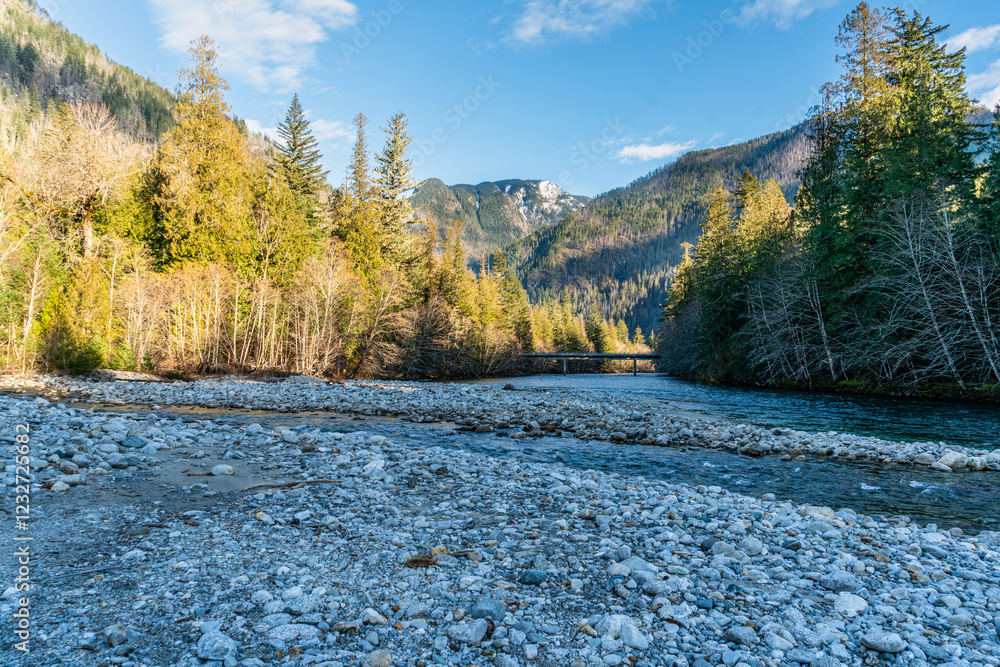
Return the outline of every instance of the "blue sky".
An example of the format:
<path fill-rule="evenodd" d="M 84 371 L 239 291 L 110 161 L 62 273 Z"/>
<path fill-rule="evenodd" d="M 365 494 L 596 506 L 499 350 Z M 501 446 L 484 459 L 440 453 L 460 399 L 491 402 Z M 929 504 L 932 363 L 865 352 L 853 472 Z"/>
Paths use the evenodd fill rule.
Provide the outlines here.
<path fill-rule="evenodd" d="M 332 184 L 341 183 L 354 136 L 351 120 L 359 111 L 367 115 L 372 146 L 380 148 L 385 121 L 400 109 L 409 117 L 416 179 L 437 177 L 450 184 L 516 178 L 552 180 L 571 193 L 593 195 L 632 181 L 689 150 L 720 146 L 786 128 L 803 119 L 817 99 L 817 87 L 839 75 L 834 40 L 838 25 L 856 3 L 836 0 L 741 0 L 737 2 L 681 0 L 500 0 L 493 2 L 381 0 L 39 0 L 54 18 L 122 63 L 172 89 L 177 83 L 176 70 L 189 64 L 187 49 L 191 39 L 205 33 L 217 41 L 234 113 L 266 133 L 278 125 L 294 92 L 298 92 L 321 144 Z M 991 105 L 1000 101 L 1000 3 L 977 0 L 908 0 L 908 6 L 951 28 L 946 33 L 950 46 L 966 45 L 970 93 Z"/>

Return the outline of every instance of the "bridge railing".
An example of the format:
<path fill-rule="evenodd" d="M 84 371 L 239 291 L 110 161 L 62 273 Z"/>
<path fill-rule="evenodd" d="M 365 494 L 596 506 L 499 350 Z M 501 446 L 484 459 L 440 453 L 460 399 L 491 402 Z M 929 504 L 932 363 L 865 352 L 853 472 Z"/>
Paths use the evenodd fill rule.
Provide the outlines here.
<path fill-rule="evenodd" d="M 637 376 L 637 361 L 640 359 L 658 359 L 661 355 L 645 353 L 530 353 L 526 353 L 522 355 L 526 358 L 547 359 L 563 359 L 563 373 L 565 376 L 568 372 L 568 360 L 573 359 L 606 360 L 616 359 L 633 360 L 633 376 Z"/>

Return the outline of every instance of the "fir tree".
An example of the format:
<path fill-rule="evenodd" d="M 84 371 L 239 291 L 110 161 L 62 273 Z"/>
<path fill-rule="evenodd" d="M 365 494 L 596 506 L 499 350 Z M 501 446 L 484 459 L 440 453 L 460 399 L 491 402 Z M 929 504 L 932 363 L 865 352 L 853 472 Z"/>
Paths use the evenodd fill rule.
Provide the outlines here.
<path fill-rule="evenodd" d="M 327 172 L 323 171 L 320 161 L 320 152 L 318 142 L 310 129 L 310 124 L 306 117 L 296 93 L 284 119 L 278 126 L 278 132 L 281 142 L 275 145 L 277 162 L 280 172 L 296 200 L 298 206 L 310 223 L 315 223 L 318 195 L 324 186 Z"/>
<path fill-rule="evenodd" d="M 980 132 L 971 124 L 969 117 L 974 108 L 965 90 L 964 50 L 949 54 L 946 45 L 937 41 L 937 36 L 949 26 L 936 26 L 916 12 L 909 17 L 896 9 L 893 38 L 889 45 L 892 67 L 888 80 L 896 99 L 892 142 L 883 152 L 886 169 L 886 190 L 881 200 L 888 203 L 916 194 L 933 198 L 948 191 L 950 196 L 966 202 L 970 201 L 977 172 L 975 161 L 976 148 L 982 139 Z"/>
<path fill-rule="evenodd" d="M 375 188 L 379 205 L 383 212 L 387 234 L 393 238 L 403 239 L 404 225 L 411 211 L 410 203 L 404 196 L 415 186 L 411 176 L 411 163 L 406 154 L 411 140 L 406 133 L 407 121 L 405 115 L 400 112 L 390 118 L 388 127 L 382 129 L 386 136 L 386 142 L 382 152 L 376 155 L 376 165 Z"/>
<path fill-rule="evenodd" d="M 370 198 L 371 190 L 371 180 L 368 148 L 366 132 L 367 124 L 367 117 L 362 113 L 358 113 L 353 121 L 356 128 L 356 139 L 348 172 L 348 189 L 351 195 L 357 200 L 366 201 Z"/>

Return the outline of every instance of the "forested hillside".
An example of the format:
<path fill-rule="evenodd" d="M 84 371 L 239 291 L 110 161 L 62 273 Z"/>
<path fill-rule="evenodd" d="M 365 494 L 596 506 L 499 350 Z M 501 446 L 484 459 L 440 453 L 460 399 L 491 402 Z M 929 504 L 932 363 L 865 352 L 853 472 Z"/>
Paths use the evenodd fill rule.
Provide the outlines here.
<path fill-rule="evenodd" d="M 508 180 L 471 185 L 463 184 L 448 186 L 438 179 L 428 179 L 419 185 L 411 199 L 416 217 L 425 220 L 433 220 L 441 230 L 453 226 L 457 220 L 463 242 L 471 261 L 477 264 L 498 248 L 503 248 L 536 230 L 551 225 L 590 201 L 590 198 L 568 194 L 549 181 Z"/>
<path fill-rule="evenodd" d="M 90 370 L 98 367 L 176 373 L 242 370 L 287 370 L 327 376 L 440 378 L 508 373 L 518 367 L 521 350 L 649 351 L 644 339 L 593 313 L 587 319 L 564 303 L 534 307 L 500 252 L 477 274 L 469 270 L 464 248 L 454 227 L 441 231 L 429 222 L 421 232 L 411 226 L 409 138 L 404 113 L 389 118 L 381 151 L 370 150 L 365 115 L 355 117 L 355 145 L 346 181 L 331 191 L 305 111 L 295 95 L 273 143 L 251 135 L 231 113 L 213 42 L 206 36 L 192 42 L 192 67 L 182 70 L 170 123 L 156 122 L 140 91 L 156 92 L 78 40 L 19 5 L 7 4 L 8 27 L 32 38 L 16 42 L 13 72 L 21 95 L 53 95 L 44 113 L 11 94 L 11 108 L 25 129 L 11 132 L 0 152 L 0 362 L 5 370 Z M 511 189 L 539 190 L 538 207 L 558 206 L 562 192 L 546 185 L 510 182 Z M 80 57 L 85 66 L 83 78 L 54 78 L 55 63 Z"/>
<path fill-rule="evenodd" d="M 138 139 L 149 140 L 158 138 L 173 125 L 172 110 L 175 102 L 173 94 L 146 78 L 108 59 L 99 49 L 66 30 L 63 26 L 48 19 L 35 3 L 22 0 L 0 0 L 0 142 L 8 147 L 25 138 L 30 124 L 44 113 L 53 111 L 63 102 L 97 102 L 110 110 L 122 130 Z"/>
<path fill-rule="evenodd" d="M 681 260 L 683 242 L 694 242 L 707 212 L 707 194 L 719 186 L 731 186 L 745 169 L 776 181 L 790 201 L 799 187 L 798 172 L 809 155 L 804 127 L 798 127 L 728 147 L 692 152 L 626 186 L 598 196 L 590 204 L 551 227 L 541 229 L 510 248 L 509 255 L 534 302 L 565 297 L 584 313 L 596 304 L 604 316 L 613 320 L 624 319 L 631 327 L 640 326 L 647 331 L 655 329 L 660 317 L 673 267 Z"/>
<path fill-rule="evenodd" d="M 686 256 L 671 292 L 661 338 L 667 371 L 691 376 L 772 383 L 911 386 L 985 387 L 1000 385 L 1000 115 L 986 120 L 965 89 L 965 50 L 952 52 L 939 36 L 946 29 L 918 13 L 875 9 L 861 2 L 843 22 L 837 37 L 844 74 L 824 88 L 824 100 L 809 123 L 811 151 L 794 211 L 777 198 L 778 187 L 765 171 L 745 175 L 734 188 L 717 188 L 696 248 Z"/>

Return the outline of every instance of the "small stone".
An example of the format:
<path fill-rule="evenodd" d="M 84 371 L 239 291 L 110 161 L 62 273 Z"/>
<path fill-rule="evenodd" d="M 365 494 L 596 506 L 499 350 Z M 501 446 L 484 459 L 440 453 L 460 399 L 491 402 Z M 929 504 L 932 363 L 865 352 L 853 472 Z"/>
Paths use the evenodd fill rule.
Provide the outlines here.
<path fill-rule="evenodd" d="M 121 445 L 128 448 L 138 449 L 142 448 L 146 444 L 145 440 L 139 437 L 131 436 L 122 439 Z"/>
<path fill-rule="evenodd" d="M 763 544 L 759 539 L 751 537 L 743 539 L 740 543 L 740 550 L 747 554 L 749 556 L 755 556 L 761 554 L 764 549 Z"/>
<path fill-rule="evenodd" d="M 506 607 L 504 603 L 486 596 L 482 596 L 477 600 L 471 609 L 469 614 L 472 619 L 488 618 L 492 619 L 498 625 L 503 622 L 506 615 Z"/>
<path fill-rule="evenodd" d="M 944 454 L 937 462 L 941 465 L 946 466 L 952 470 L 956 470 L 964 468 L 968 465 L 969 457 L 961 452 L 949 451 Z"/>
<path fill-rule="evenodd" d="M 273 596 L 268 591 L 260 590 L 254 593 L 251 597 L 251 603 L 258 605 L 264 604 L 273 600 Z"/>
<path fill-rule="evenodd" d="M 856 590 L 858 586 L 856 578 L 852 574 L 842 571 L 835 571 L 822 576 L 819 581 L 820 585 L 827 589 L 837 593 Z"/>
<path fill-rule="evenodd" d="M 391 667 L 392 663 L 392 659 L 390 651 L 386 649 L 382 649 L 367 654 L 362 663 L 363 667 Z"/>
<path fill-rule="evenodd" d="M 362 623 L 370 625 L 378 625 L 388 622 L 387 618 L 372 608 L 366 608 L 361 615 Z"/>
<path fill-rule="evenodd" d="M 861 637 L 861 643 L 867 648 L 884 653 L 899 653 L 903 651 L 907 648 L 908 644 L 901 636 L 895 633 L 880 631 L 876 631 Z"/>
<path fill-rule="evenodd" d="M 726 640 L 741 645 L 752 645 L 758 643 L 758 637 L 754 629 L 747 626 L 739 626 L 737 627 L 732 627 L 726 630 L 725 635 Z"/>
<path fill-rule="evenodd" d="M 236 470 L 231 466 L 224 464 L 220 464 L 212 467 L 212 476 L 230 476 L 236 474 Z"/>
<path fill-rule="evenodd" d="M 629 576 L 631 573 L 631 568 L 621 563 L 617 562 L 612 564 L 608 567 L 607 574 L 609 577 L 620 576 Z"/>
<path fill-rule="evenodd" d="M 279 640 L 287 644 L 294 641 L 307 641 L 315 638 L 319 636 L 321 632 L 317 627 L 306 624 L 285 624 L 273 628 L 268 632 L 267 636 L 269 640 Z"/>
<path fill-rule="evenodd" d="M 835 611 L 847 617 L 853 617 L 863 613 L 867 610 L 869 603 L 859 596 L 850 593 L 842 592 L 838 597 L 834 605 Z"/>
<path fill-rule="evenodd" d="M 68 491 L 71 487 L 63 481 L 57 481 L 50 486 L 50 491 L 57 493 Z"/>
<path fill-rule="evenodd" d="M 649 645 L 648 641 L 644 635 L 633 625 L 627 624 L 622 626 L 620 634 L 620 639 L 625 645 L 640 651 L 645 651 Z"/>
<path fill-rule="evenodd" d="M 427 618 L 431 616 L 431 608 L 426 604 L 417 602 L 407 607 L 404 613 L 404 618 L 408 620 Z"/>
<path fill-rule="evenodd" d="M 471 622 L 454 624 L 447 629 L 447 636 L 454 641 L 461 643 L 465 643 L 472 644 L 481 642 L 485 637 L 489 629 L 489 623 L 484 617 Z"/>
<path fill-rule="evenodd" d="M 235 658 L 239 649 L 235 641 L 220 632 L 209 632 L 201 637 L 197 644 L 196 651 L 199 658 L 206 660 L 224 661 L 228 658 Z"/>
<path fill-rule="evenodd" d="M 529 585 L 538 585 L 546 581 L 549 575 L 546 572 L 538 570 L 526 570 L 520 580 L 522 584 Z"/>
<path fill-rule="evenodd" d="M 286 601 L 295 599 L 303 597 L 304 594 L 302 588 L 298 586 L 294 586 L 283 591 L 281 595 L 282 599 Z"/>
<path fill-rule="evenodd" d="M 107 627 L 104 632 L 105 636 L 112 647 L 116 647 L 123 644 L 127 641 L 127 632 L 120 624 L 114 624 Z"/>

